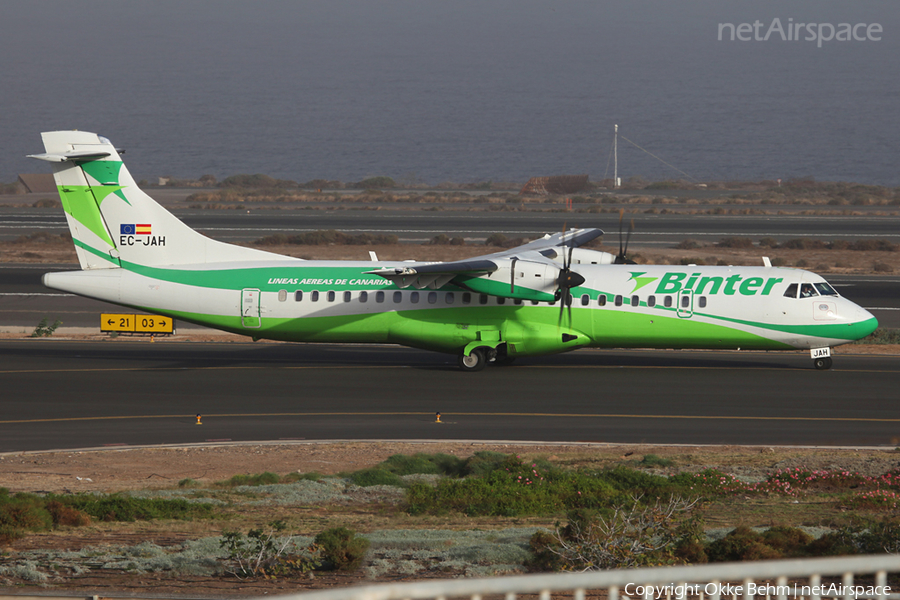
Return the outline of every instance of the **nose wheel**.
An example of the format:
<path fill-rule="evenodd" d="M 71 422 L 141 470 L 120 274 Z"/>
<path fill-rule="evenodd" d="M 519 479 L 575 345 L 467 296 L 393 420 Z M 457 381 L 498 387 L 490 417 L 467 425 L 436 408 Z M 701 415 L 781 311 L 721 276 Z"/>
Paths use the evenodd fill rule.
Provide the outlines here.
<path fill-rule="evenodd" d="M 814 365 L 817 370 L 829 370 L 832 366 L 832 357 L 824 357 L 820 358 L 814 359 Z"/>

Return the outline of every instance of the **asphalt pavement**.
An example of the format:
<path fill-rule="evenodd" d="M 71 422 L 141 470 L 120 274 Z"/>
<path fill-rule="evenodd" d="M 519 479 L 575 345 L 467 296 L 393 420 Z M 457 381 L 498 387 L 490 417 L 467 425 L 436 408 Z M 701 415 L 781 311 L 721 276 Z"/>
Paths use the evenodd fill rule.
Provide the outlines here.
<path fill-rule="evenodd" d="M 0 409 L 0 451 L 10 451 L 168 443 L 301 439 L 438 439 L 575 441 L 635 443 L 805 445 L 896 445 L 900 440 L 900 410 L 895 399 L 900 376 L 900 357 L 836 355 L 832 371 L 815 371 L 806 352 L 587 351 L 518 361 L 513 367 L 492 367 L 477 374 L 457 371 L 455 357 L 389 346 L 113 341 L 19 340 L 0 341 Z M 442 423 L 435 423 L 435 412 L 442 412 Z"/>

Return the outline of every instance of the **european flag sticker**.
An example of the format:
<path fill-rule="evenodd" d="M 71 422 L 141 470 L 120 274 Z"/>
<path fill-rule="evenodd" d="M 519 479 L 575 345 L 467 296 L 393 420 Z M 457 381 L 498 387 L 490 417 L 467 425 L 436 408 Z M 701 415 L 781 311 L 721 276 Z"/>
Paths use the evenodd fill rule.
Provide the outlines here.
<path fill-rule="evenodd" d="M 120 235 L 135 235 L 135 224 L 120 224 Z"/>

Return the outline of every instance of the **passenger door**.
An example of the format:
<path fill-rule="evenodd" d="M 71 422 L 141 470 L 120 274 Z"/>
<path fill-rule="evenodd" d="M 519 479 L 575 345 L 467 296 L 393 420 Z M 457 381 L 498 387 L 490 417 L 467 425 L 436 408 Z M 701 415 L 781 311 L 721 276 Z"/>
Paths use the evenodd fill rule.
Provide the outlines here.
<path fill-rule="evenodd" d="M 258 328 L 261 326 L 260 309 L 260 289 L 242 289 L 241 308 L 241 318 L 243 327 L 248 328 Z"/>

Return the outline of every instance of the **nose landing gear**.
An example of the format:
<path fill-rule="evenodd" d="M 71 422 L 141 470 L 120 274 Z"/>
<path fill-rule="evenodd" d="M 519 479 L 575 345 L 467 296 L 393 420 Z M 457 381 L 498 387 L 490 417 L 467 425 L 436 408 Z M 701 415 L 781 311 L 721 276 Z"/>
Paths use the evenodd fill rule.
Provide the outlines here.
<path fill-rule="evenodd" d="M 814 366 L 817 370 L 829 370 L 832 366 L 832 360 L 830 350 L 827 346 L 826 348 L 817 348 L 811 349 L 810 353 L 813 360 Z"/>

